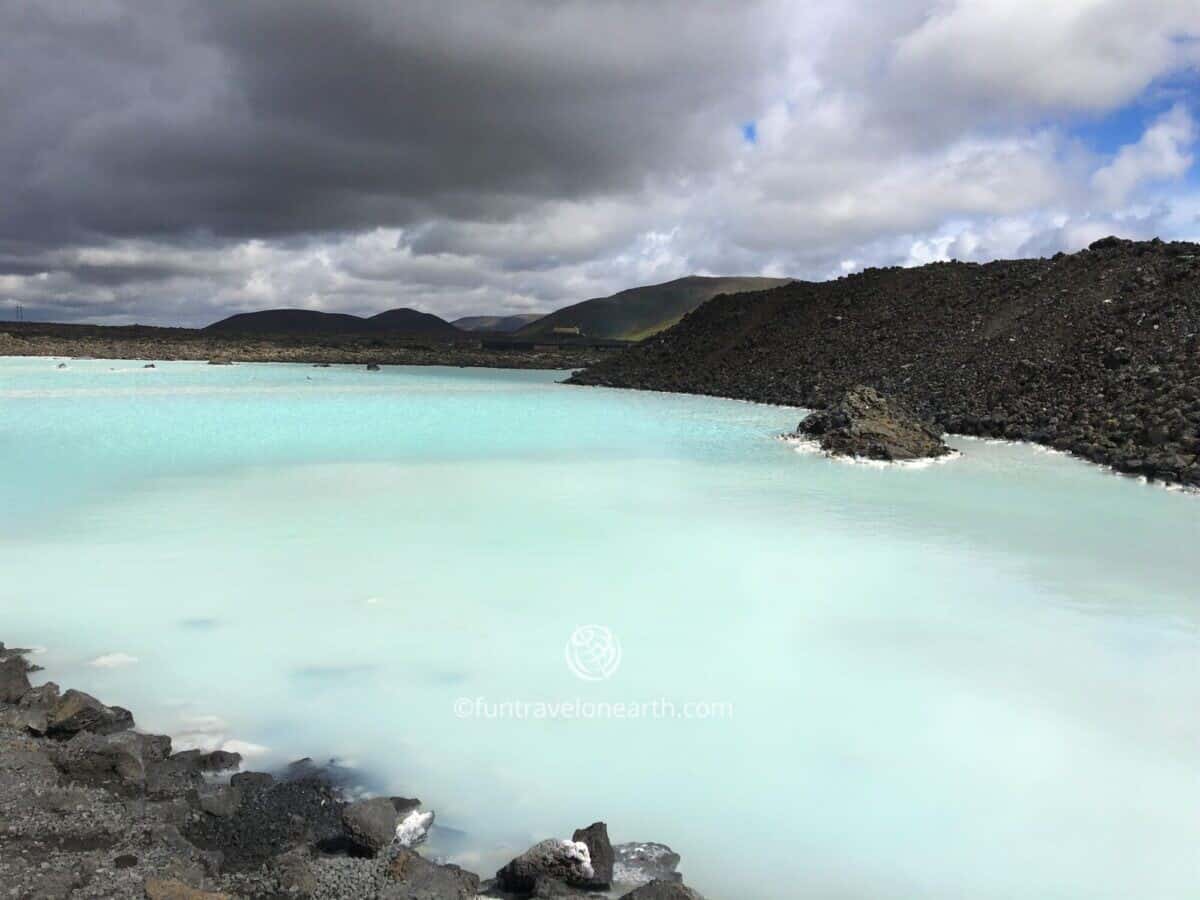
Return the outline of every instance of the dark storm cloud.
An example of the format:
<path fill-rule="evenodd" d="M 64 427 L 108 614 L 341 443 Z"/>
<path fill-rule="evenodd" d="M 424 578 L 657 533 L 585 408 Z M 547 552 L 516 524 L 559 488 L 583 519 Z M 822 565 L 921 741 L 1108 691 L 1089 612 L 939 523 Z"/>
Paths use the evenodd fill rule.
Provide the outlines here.
<path fill-rule="evenodd" d="M 1143 136 L 1131 134 L 1117 152 L 1094 153 L 1071 135 L 1070 115 L 1112 113 L 1167 76 L 1200 66 L 1200 45 L 1178 40 L 1200 28 L 1186 0 L 1086 0 L 1045 14 L 1045 0 L 358 0 L 0 0 L 0 319 L 20 305 L 51 318 L 198 325 L 245 309 L 293 305 L 364 314 L 404 304 L 445 315 L 537 311 L 695 272 L 827 277 L 868 264 L 1006 255 L 1050 245 L 1072 249 L 1111 230 L 1193 236 L 1200 195 L 1168 191 L 1194 170 L 1195 112 L 1188 97 L 1152 104 Z"/>
<path fill-rule="evenodd" d="M 546 198 L 636 189 L 646 178 L 688 171 L 710 160 L 725 137 L 711 133 L 713 106 L 727 107 L 730 127 L 757 102 L 752 76 L 771 48 L 754 26 L 753 6 L 674 0 L 666 5 L 617 0 L 562 2 L 314 2 L 310 0 L 201 0 L 155 4 L 99 0 L 95 4 L 8 3 L 0 39 L 4 132 L 0 236 L 57 242 L 90 238 L 206 233 L 222 238 L 347 230 L 441 218 L 502 219 Z"/>

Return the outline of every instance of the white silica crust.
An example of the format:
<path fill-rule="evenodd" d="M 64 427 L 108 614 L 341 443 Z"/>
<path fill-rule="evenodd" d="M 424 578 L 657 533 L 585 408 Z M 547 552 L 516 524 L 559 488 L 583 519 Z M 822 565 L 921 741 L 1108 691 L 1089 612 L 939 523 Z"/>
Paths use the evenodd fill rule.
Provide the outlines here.
<path fill-rule="evenodd" d="M 585 843 L 562 839 L 561 844 L 565 856 L 577 863 L 582 876 L 587 879 L 594 878 L 594 869 L 591 863 L 589 848 Z"/>
<path fill-rule="evenodd" d="M 396 840 L 402 847 L 411 848 L 424 842 L 435 819 L 434 811 L 425 811 L 413 810 L 398 825 L 396 829 Z"/>

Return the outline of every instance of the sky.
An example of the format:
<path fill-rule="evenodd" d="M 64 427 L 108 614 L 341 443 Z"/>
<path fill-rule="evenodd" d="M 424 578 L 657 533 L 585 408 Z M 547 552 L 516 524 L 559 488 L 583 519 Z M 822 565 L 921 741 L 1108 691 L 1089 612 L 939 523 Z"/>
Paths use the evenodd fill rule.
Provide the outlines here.
<path fill-rule="evenodd" d="M 199 325 L 248 309 L 296 307 L 365 314 L 405 305 L 444 316 L 535 312 L 693 273 L 827 279 L 871 266 L 1042 255 L 1079 249 L 1102 235 L 1200 240 L 1200 4 L 1195 0 L 626 0 L 87 0 L 0 0 L 0 322 L 22 304 L 27 320 Z"/>

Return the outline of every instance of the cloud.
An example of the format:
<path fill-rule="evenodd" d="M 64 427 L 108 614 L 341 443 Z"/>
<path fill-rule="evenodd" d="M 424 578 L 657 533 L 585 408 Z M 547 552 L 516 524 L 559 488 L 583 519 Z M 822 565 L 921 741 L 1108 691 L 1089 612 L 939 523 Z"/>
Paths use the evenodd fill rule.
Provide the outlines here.
<path fill-rule="evenodd" d="M 1158 118 L 1145 132 L 1137 142 L 1122 147 L 1113 162 L 1094 172 L 1092 184 L 1113 206 L 1123 203 L 1145 182 L 1184 176 L 1192 167 L 1196 158 L 1190 151 L 1197 138 L 1196 124 L 1188 110 L 1180 103 Z"/>
<path fill-rule="evenodd" d="M 930 99 L 978 104 L 981 116 L 1003 111 L 1026 115 L 1043 111 L 1108 110 L 1132 101 L 1156 78 L 1200 61 L 1197 47 L 1179 37 L 1198 32 L 1197 11 L 1185 0 L 956 0 L 935 4 L 922 23 L 897 39 L 893 72 L 909 85 L 915 82 L 936 88 Z"/>
<path fill-rule="evenodd" d="M 900 0 L 884 5 L 858 0 L 663 0 L 533 0 L 395 3 L 383 0 L 164 0 L 155 4 L 16 0 L 0 10 L 0 306 L 23 303 L 32 317 L 199 325 L 239 310 L 293 305 L 367 314 L 402 304 L 445 315 L 536 311 L 691 272 L 828 277 L 861 265 L 1071 249 L 1100 229 L 1196 236 L 1194 197 L 1177 188 L 1193 173 L 1194 111 L 1170 87 L 1192 84 L 1200 61 L 1200 25 L 1188 3 L 1166 0 Z M 1129 110 L 1150 123 L 1111 156 L 1077 136 L 1079 124 Z"/>

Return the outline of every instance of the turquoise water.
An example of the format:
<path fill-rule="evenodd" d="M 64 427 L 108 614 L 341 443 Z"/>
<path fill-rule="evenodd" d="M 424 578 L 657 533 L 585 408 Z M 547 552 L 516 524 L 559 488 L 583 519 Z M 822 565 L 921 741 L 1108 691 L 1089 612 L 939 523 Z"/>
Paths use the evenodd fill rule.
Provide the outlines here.
<path fill-rule="evenodd" d="M 716 900 L 819 898 L 1192 898 L 1200 881 L 1200 597 L 1200 498 L 1144 485 L 1033 448 L 959 440 L 963 457 L 919 470 L 874 469 L 800 453 L 774 436 L 794 426 L 799 412 L 730 401 L 559 386 L 560 373 L 242 365 L 69 361 L 0 358 L 0 640 L 41 645 L 49 675 L 135 709 L 142 727 L 174 733 L 180 744 L 239 747 L 258 765 L 312 753 L 346 760 L 373 788 L 422 797 L 439 815 L 436 848 L 484 874 L 532 841 L 604 818 L 615 840 L 662 840 L 681 852 L 687 880 Z M 567 666 L 563 650 L 574 628 L 603 624 L 621 643 L 620 665 L 608 680 L 583 681 Z M 576 702 L 581 715 L 568 717 L 516 718 L 518 704 Z M 584 707 L 601 702 L 658 706 L 636 718 Z"/>

